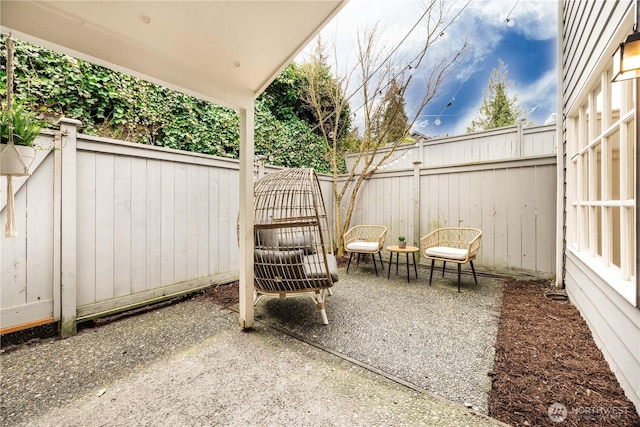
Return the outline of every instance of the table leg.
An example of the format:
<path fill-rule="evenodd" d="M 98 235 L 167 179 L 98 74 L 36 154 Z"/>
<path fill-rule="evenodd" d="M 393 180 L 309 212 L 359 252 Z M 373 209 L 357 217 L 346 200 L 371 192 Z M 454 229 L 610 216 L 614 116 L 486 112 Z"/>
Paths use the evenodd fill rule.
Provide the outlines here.
<path fill-rule="evenodd" d="M 396 276 L 398 273 L 398 263 L 399 253 L 400 252 L 396 253 Z"/>
<path fill-rule="evenodd" d="M 394 252 L 390 252 L 390 257 L 388 269 L 388 280 L 390 277 L 390 272 L 392 263 L 393 253 Z"/>
<path fill-rule="evenodd" d="M 414 270 L 416 279 L 418 279 L 417 270 L 415 255 L 415 251 L 413 254 L 412 252 L 413 260 Z"/>
<path fill-rule="evenodd" d="M 410 272 L 408 258 L 409 253 L 406 253 L 406 261 L 407 277 L 407 281 L 409 284 L 410 278 Z"/>

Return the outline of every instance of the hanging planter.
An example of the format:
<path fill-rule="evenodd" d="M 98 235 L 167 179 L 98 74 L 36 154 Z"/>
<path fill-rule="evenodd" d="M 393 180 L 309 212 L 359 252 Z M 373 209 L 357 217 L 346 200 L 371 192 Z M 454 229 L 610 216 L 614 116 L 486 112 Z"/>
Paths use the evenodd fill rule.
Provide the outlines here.
<path fill-rule="evenodd" d="M 35 149 L 31 146 L 22 146 L 11 144 L 0 144 L 0 175 L 25 176 L 30 174 L 30 167 L 35 158 Z"/>
<path fill-rule="evenodd" d="M 22 106 L 14 106 L 10 109 L 3 109 L 0 113 L 0 175 L 6 175 L 19 176 L 30 175 L 30 167 L 35 157 L 35 150 L 33 143 L 42 128 L 35 117 L 24 110 Z"/>
<path fill-rule="evenodd" d="M 14 198 L 12 184 L 12 177 L 30 175 L 30 167 L 35 157 L 35 151 L 33 144 L 41 129 L 41 125 L 34 115 L 24 110 L 22 106 L 13 103 L 13 41 L 10 37 L 6 39 L 7 55 L 7 82 L 6 105 L 2 105 L 0 113 L 0 175 L 5 175 L 7 183 L 7 221 L 5 227 L 5 237 L 17 237 L 14 207 Z"/>

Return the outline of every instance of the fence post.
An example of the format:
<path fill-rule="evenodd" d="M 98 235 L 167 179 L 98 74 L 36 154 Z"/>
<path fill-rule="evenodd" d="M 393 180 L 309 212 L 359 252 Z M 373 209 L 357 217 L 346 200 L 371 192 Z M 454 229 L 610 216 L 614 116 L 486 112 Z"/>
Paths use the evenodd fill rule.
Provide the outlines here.
<path fill-rule="evenodd" d="M 54 273 L 57 289 L 60 289 L 60 332 L 62 339 L 77 334 L 76 320 L 77 316 L 76 297 L 76 250 L 77 246 L 76 231 L 76 165 L 77 129 L 81 122 L 75 119 L 61 118 L 58 122 L 60 126 L 60 130 L 55 140 L 54 163 L 54 215 L 58 216 L 57 221 L 54 221 Z"/>
<path fill-rule="evenodd" d="M 520 120 L 517 125 L 517 130 L 516 153 L 516 157 L 522 157 L 524 154 L 524 141 L 523 126 L 523 122 L 524 121 Z"/>
<path fill-rule="evenodd" d="M 413 232 L 413 242 L 419 246 L 420 232 L 420 169 L 423 161 L 413 161 L 414 168 L 413 173 L 412 187 L 413 193 L 413 223 L 414 227 Z"/>
<path fill-rule="evenodd" d="M 258 155 L 254 157 L 257 164 L 257 178 L 260 179 L 265 176 L 265 164 L 266 156 L 262 155 Z"/>

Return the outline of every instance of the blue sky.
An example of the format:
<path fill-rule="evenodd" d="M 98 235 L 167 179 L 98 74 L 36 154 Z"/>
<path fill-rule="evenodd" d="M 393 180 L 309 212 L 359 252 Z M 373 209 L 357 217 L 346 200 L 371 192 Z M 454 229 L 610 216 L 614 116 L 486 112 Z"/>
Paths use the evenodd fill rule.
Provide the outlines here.
<path fill-rule="evenodd" d="M 464 58 L 455 71 L 441 87 L 436 98 L 423 110 L 414 129 L 431 136 L 455 135 L 463 133 L 476 115 L 492 71 L 502 59 L 507 67 L 509 80 L 513 83 L 512 95 L 517 94 L 521 107 L 526 110 L 528 119 L 542 125 L 557 109 L 556 85 L 557 2 L 552 0 L 471 0 L 438 43 L 434 44 L 429 56 L 456 50 L 468 36 L 469 46 Z M 356 49 L 357 32 L 377 24 L 381 35 L 381 49 L 399 46 L 398 57 L 411 57 L 411 53 L 416 51 L 416 43 L 420 43 L 418 27 L 406 41 L 400 43 L 424 11 L 426 0 L 351 0 L 320 34 L 327 49 L 326 53 L 339 64 L 337 68 L 344 72 L 352 67 Z M 418 75 L 406 96 L 406 110 L 410 116 L 416 111 L 415 102 L 424 92 Z M 468 2 L 462 0 L 443 0 L 452 17 Z M 360 104 L 356 101 L 351 103 L 353 109 Z M 298 60 L 304 59 L 304 52 Z"/>

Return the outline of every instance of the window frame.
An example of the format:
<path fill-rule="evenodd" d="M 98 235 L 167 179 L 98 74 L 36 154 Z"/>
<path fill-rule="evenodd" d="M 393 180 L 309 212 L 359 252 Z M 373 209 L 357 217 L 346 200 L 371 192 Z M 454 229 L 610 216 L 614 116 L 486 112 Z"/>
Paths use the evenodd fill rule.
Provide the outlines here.
<path fill-rule="evenodd" d="M 635 133 L 636 107 L 634 103 L 637 81 L 631 80 L 611 84 L 612 64 L 610 58 L 608 65 L 600 74 L 599 79 L 583 91 L 583 96 L 566 120 L 566 178 L 568 182 L 567 202 L 566 249 L 579 258 L 628 301 L 635 305 L 637 292 L 635 253 L 636 249 L 635 210 L 636 137 Z"/>

